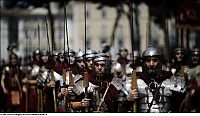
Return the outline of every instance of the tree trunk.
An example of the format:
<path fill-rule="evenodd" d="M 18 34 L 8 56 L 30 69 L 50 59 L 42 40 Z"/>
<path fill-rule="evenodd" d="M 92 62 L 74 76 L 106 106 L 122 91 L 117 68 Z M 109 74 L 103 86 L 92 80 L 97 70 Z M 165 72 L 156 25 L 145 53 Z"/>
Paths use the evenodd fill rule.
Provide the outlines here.
<path fill-rule="evenodd" d="M 111 36 L 111 40 L 110 45 L 111 47 L 114 43 L 115 39 L 115 34 L 118 24 L 120 17 L 121 19 L 121 15 L 117 10 L 117 15 L 115 21 L 113 29 Z"/>

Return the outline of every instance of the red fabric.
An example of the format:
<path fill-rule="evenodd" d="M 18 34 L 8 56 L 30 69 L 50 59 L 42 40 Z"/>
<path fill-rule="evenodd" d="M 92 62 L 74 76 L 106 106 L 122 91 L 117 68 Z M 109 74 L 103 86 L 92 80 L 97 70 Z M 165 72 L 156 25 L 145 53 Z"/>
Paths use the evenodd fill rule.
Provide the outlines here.
<path fill-rule="evenodd" d="M 107 105 L 108 111 L 109 112 L 117 112 L 117 104 L 118 92 L 115 86 L 111 84 L 106 95 L 104 100 L 106 105 Z M 100 92 L 102 95 L 104 94 L 109 82 L 111 82 L 112 78 L 112 75 L 108 75 L 104 77 L 99 80 L 97 80 L 96 81 L 95 76 L 93 76 L 90 72 L 89 76 L 89 80 L 92 84 L 100 86 L 101 89 Z"/>

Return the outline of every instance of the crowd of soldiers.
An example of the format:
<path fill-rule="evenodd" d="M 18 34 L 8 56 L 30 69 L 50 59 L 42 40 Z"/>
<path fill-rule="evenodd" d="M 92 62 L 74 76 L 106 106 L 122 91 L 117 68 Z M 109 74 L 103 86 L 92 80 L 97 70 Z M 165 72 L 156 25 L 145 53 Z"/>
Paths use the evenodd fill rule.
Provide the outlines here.
<path fill-rule="evenodd" d="M 1 68 L 0 72 L 1 82 L 1 97 L 0 106 L 1 112 L 82 112 L 200 112 L 200 50 L 196 48 L 187 51 L 186 49 L 182 48 L 175 49 L 170 60 L 168 62 L 164 62 L 162 53 L 156 47 L 149 46 L 144 52 L 134 51 L 131 55 L 126 48 L 120 48 L 118 53 L 115 59 L 106 53 L 96 51 L 88 48 L 86 51 L 80 50 L 76 52 L 72 49 L 69 49 L 64 52 L 51 52 L 43 50 L 35 50 L 32 54 L 32 61 L 25 64 L 21 64 L 17 55 L 13 51 L 9 56 L 9 62 L 4 64 L 1 61 Z"/>

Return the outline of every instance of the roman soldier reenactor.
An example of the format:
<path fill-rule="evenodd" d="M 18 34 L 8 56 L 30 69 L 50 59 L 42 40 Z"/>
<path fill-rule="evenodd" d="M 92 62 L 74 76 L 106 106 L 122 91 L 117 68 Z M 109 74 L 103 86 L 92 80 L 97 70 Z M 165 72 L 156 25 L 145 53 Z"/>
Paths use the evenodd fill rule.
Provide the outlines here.
<path fill-rule="evenodd" d="M 1 85 L 1 86 L 3 90 L 4 96 L 3 98 L 5 98 L 4 101 L 6 101 L 6 112 L 23 112 L 23 102 L 22 81 L 23 77 L 24 79 L 24 74 L 17 55 L 16 54 L 12 52 L 9 56 L 9 64 L 7 64 L 4 68 L 2 72 Z"/>
<path fill-rule="evenodd" d="M 171 71 L 173 74 L 172 79 L 171 77 L 172 83 L 173 81 L 176 87 L 178 84 L 178 82 L 184 82 L 180 85 L 182 89 L 183 88 L 186 88 L 188 79 L 187 78 L 186 72 L 188 71 L 188 59 L 187 50 L 185 48 L 179 47 L 181 48 L 176 48 L 174 51 L 172 58 L 172 63 L 170 67 Z M 185 97 L 186 93 L 184 92 L 185 93 L 175 91 L 171 91 L 173 92 L 172 101 L 174 104 L 174 110 L 173 108 L 172 112 L 179 112 L 179 109 L 183 100 Z"/>
<path fill-rule="evenodd" d="M 24 106 L 25 112 L 37 112 L 37 106 L 38 106 L 37 102 L 38 98 L 37 94 L 36 81 L 37 80 L 40 68 L 39 66 L 40 50 L 38 49 L 34 51 L 33 50 L 32 56 L 32 60 L 28 63 L 26 65 L 24 69 L 25 69 L 24 72 L 25 72 L 25 76 L 22 82 L 23 84 L 23 91 L 25 94 Z"/>
<path fill-rule="evenodd" d="M 95 110 L 93 111 L 102 112 L 117 112 L 118 110 L 117 100 L 118 96 L 118 92 L 116 87 L 112 84 L 111 85 L 112 78 L 113 80 L 113 76 L 111 73 L 111 62 L 109 56 L 103 53 L 97 53 L 93 59 L 94 65 L 94 73 L 92 78 L 91 76 L 89 82 L 96 86 L 94 90 L 95 90 L 99 91 L 95 94 L 94 95 L 93 93 L 94 97 L 91 101 L 96 102 L 97 107 L 93 109 Z M 97 99 L 94 99 L 95 98 Z"/>
<path fill-rule="evenodd" d="M 118 56 L 117 62 L 121 64 L 123 68 L 124 67 L 129 63 L 128 57 L 127 59 L 128 55 L 128 50 L 125 48 L 120 48 L 119 51 L 119 58 Z"/>
<path fill-rule="evenodd" d="M 136 112 L 172 112 L 175 105 L 173 101 L 171 101 L 171 99 L 173 92 L 171 91 L 175 91 L 183 93 L 185 92 L 185 89 L 181 87 L 179 83 L 183 83 L 181 82 L 177 83 L 176 87 L 173 82 L 171 80 L 172 73 L 170 71 L 166 71 L 162 70 L 162 56 L 159 50 L 155 48 L 150 46 L 143 52 L 142 59 L 143 63 L 142 68 L 142 72 L 138 72 L 136 73 L 137 77 L 136 84 L 137 82 L 137 88 L 133 88 L 132 85 L 131 80 L 127 80 L 127 90 L 129 90 L 129 94 L 127 96 L 124 100 L 124 107 L 127 108 L 124 112 L 129 112 L 133 111 L 133 102 L 137 103 L 136 104 Z"/>
<path fill-rule="evenodd" d="M 199 48 L 195 48 L 191 50 L 190 53 L 190 59 L 188 64 L 189 68 L 193 68 L 199 65 L 200 65 L 200 49 Z"/>
<path fill-rule="evenodd" d="M 77 69 L 72 71 L 74 72 L 69 72 L 69 71 L 65 74 L 63 74 L 67 76 L 62 78 L 67 78 L 65 80 L 65 82 L 64 79 L 62 79 L 60 85 L 61 83 L 60 88 L 61 86 L 60 93 L 58 95 L 59 100 L 59 104 L 63 104 L 61 106 L 66 109 L 63 109 L 63 111 L 59 110 L 61 111 L 59 112 L 84 112 L 84 106 L 88 106 L 89 102 L 88 101 L 88 99 L 84 98 L 84 95 L 83 78 L 85 70 L 85 65 L 83 57 L 83 51 L 79 50 L 75 55 L 75 60 L 76 68 L 74 69 Z M 65 104 L 69 104 L 68 105 L 64 107 L 63 105 L 67 105 Z M 69 83 L 73 83 L 73 87 L 71 84 Z M 86 102 L 87 102 L 86 104 L 82 104 Z M 73 81 L 74 82 L 69 82 L 69 81 Z M 62 108 L 59 107 L 59 109 L 62 109 Z M 64 87 L 64 83 L 66 84 Z M 71 78 L 70 76 L 71 74 Z M 66 103 L 67 101 L 68 103 Z"/>

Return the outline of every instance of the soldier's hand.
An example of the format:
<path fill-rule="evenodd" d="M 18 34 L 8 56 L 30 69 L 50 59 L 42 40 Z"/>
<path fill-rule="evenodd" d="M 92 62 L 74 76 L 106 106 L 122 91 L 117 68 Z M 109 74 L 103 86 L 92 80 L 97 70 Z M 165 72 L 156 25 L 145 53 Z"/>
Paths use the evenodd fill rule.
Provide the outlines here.
<path fill-rule="evenodd" d="M 134 90 L 129 91 L 129 93 L 126 98 L 128 101 L 133 101 L 138 98 L 138 90 L 136 89 L 132 89 Z"/>
<path fill-rule="evenodd" d="M 8 94 L 8 92 L 6 88 L 4 89 L 3 90 L 4 94 Z"/>
<path fill-rule="evenodd" d="M 68 88 L 61 88 L 61 93 L 64 97 L 66 95 L 67 89 Z"/>
<path fill-rule="evenodd" d="M 29 79 L 26 78 L 22 79 L 22 83 L 26 84 L 27 82 L 28 84 L 28 80 Z"/>
<path fill-rule="evenodd" d="M 82 98 L 81 105 L 81 106 L 85 107 L 89 106 L 89 103 L 90 99 L 84 98 L 83 100 Z"/>
<path fill-rule="evenodd" d="M 69 94 L 72 93 L 73 86 L 69 86 L 68 89 Z"/>
<path fill-rule="evenodd" d="M 125 81 L 127 76 L 126 75 L 122 75 L 122 81 Z"/>
<path fill-rule="evenodd" d="M 24 92 L 28 91 L 27 90 L 26 86 L 23 85 L 22 90 Z"/>
<path fill-rule="evenodd" d="M 49 81 L 51 82 L 47 83 L 47 87 L 55 87 L 55 81 Z"/>

